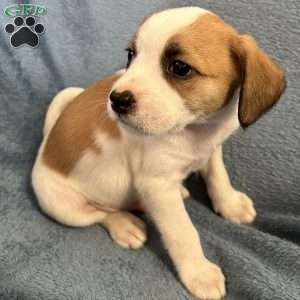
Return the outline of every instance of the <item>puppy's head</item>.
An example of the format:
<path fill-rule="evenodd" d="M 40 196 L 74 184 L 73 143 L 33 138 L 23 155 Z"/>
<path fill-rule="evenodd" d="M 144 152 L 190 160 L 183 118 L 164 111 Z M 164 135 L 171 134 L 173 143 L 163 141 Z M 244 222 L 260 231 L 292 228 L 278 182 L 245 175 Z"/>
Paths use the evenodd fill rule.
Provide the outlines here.
<path fill-rule="evenodd" d="M 253 38 L 239 33 L 211 12 L 195 7 L 187 7 L 168 10 L 155 14 L 144 21 L 128 48 L 128 62 L 126 72 L 116 81 L 111 90 L 108 108 L 110 115 L 126 125 L 148 134 L 159 134 L 184 128 L 188 124 L 207 121 L 208 117 L 224 107 L 231 99 L 235 91 L 239 88 L 240 92 L 238 117 L 242 126 L 248 126 L 254 122 L 278 100 L 285 87 L 285 82 L 283 72 L 256 44 Z"/>

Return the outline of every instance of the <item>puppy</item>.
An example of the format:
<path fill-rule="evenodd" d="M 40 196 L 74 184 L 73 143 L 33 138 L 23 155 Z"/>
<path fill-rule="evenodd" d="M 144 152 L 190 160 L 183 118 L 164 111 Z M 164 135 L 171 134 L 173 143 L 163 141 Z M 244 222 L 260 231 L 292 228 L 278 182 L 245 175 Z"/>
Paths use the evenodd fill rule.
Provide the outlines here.
<path fill-rule="evenodd" d="M 143 22 L 128 47 L 128 61 L 126 69 L 96 82 L 85 90 L 78 88 L 67 88 L 56 96 L 50 106 L 46 117 L 43 140 L 32 173 L 32 184 L 42 210 L 57 221 L 70 226 L 86 226 L 97 223 L 101 224 L 106 228 L 113 240 L 124 248 L 139 249 L 146 241 L 145 223 L 128 211 L 138 208 L 149 214 L 155 223 L 183 283 L 192 294 L 201 299 L 219 299 L 225 295 L 225 280 L 220 268 L 207 259 L 202 250 L 199 236 L 185 209 L 183 199 L 188 193 L 181 184 L 191 171 L 199 171 L 205 179 L 214 210 L 226 219 L 236 223 L 252 223 L 256 214 L 251 198 L 232 187 L 222 159 L 222 144 L 240 125 L 245 128 L 254 122 L 277 102 L 285 87 L 284 73 L 256 44 L 253 38 L 247 35 L 242 35 L 211 12 L 197 7 L 187 7 L 167 10 L 152 15 Z"/>

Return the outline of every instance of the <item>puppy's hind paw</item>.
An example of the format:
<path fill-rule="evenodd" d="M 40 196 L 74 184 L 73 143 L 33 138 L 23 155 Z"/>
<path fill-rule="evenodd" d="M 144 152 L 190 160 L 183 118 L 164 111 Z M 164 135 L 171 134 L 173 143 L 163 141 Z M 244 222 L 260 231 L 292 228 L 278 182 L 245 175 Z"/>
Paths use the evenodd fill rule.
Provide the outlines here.
<path fill-rule="evenodd" d="M 146 230 L 145 225 L 143 221 L 132 214 L 125 212 L 119 212 L 117 213 L 110 213 L 106 218 L 103 223 L 104 226 L 108 231 L 112 239 L 119 245 L 124 248 L 131 249 L 137 249 L 143 246 L 147 238 L 146 235 Z"/>

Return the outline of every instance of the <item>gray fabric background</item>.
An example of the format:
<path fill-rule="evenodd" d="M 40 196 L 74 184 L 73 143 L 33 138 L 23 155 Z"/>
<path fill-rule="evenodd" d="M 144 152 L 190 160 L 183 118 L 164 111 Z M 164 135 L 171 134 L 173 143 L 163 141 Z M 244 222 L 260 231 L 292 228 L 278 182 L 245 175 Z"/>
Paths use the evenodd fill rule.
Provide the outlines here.
<path fill-rule="evenodd" d="M 124 49 L 129 38 L 145 14 L 165 8 L 192 4 L 213 10 L 238 27 L 240 31 L 252 33 L 266 51 L 282 64 L 287 74 L 288 88 L 281 101 L 273 110 L 245 132 L 240 131 L 228 141 L 225 148 L 227 165 L 235 186 L 246 192 L 254 199 L 258 213 L 257 221 L 251 226 L 239 226 L 231 224 L 212 213 L 201 179 L 196 176 L 191 177 L 187 184 L 192 190 L 194 200 L 189 201 L 187 207 L 194 223 L 200 233 L 207 256 L 222 267 L 227 277 L 228 300 L 293 300 L 300 299 L 300 150 L 299 116 L 300 110 L 299 70 L 300 66 L 300 2 L 296 0 L 279 1 L 263 0 L 219 1 L 123 0 L 72 1 L 41 1 L 48 9 L 48 14 L 40 20 L 47 29 L 37 49 L 26 47 L 11 49 L 8 36 L 1 28 L 0 33 L 0 269 L 0 299 L 60 299 L 99 299 L 103 300 L 126 299 L 193 299 L 178 281 L 171 264 L 159 240 L 159 236 L 149 221 L 149 239 L 145 247 L 138 251 L 125 251 L 114 244 L 100 225 L 82 229 L 68 228 L 58 224 L 41 214 L 37 207 L 30 185 L 29 175 L 38 146 L 41 140 L 41 130 L 47 106 L 57 91 L 67 86 L 85 86 L 92 81 L 123 66 L 126 60 Z M 10 19 L 0 15 L 0 25 L 2 29 Z M 0 9 L 14 2 L 1 0 Z"/>

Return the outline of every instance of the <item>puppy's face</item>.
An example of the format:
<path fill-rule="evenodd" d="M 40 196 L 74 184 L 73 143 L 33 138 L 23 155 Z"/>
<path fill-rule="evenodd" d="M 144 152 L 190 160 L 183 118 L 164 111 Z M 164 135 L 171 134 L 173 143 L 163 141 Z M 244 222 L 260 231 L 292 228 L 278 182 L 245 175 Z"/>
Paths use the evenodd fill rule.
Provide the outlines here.
<path fill-rule="evenodd" d="M 246 84 L 251 85 L 248 95 L 242 95 L 240 101 L 240 107 L 239 115 L 241 123 L 246 126 L 256 120 L 260 114 L 270 107 L 281 94 L 283 78 L 281 70 L 261 51 L 257 47 L 254 41 L 250 37 L 240 35 L 232 28 L 215 15 L 203 9 L 191 7 L 164 11 L 151 16 L 142 24 L 128 48 L 128 62 L 126 71 L 115 83 L 112 89 L 108 106 L 109 114 L 124 124 L 146 134 L 158 134 L 182 129 L 189 124 L 197 122 L 205 122 L 209 116 L 224 107 L 231 99 L 235 90 L 240 87 L 241 93 L 245 94 Z M 261 101 L 253 99 L 245 99 L 257 96 L 250 93 L 252 88 L 267 88 L 258 85 L 269 85 L 269 100 L 264 104 L 258 103 L 253 105 L 260 106 L 251 110 L 251 101 Z M 258 81 L 252 73 L 260 71 L 261 84 L 253 82 Z M 266 67 L 260 70 L 259 62 Z M 248 77 L 254 77 L 254 81 L 249 82 Z M 252 55 L 252 63 L 250 59 L 249 51 Z"/>

